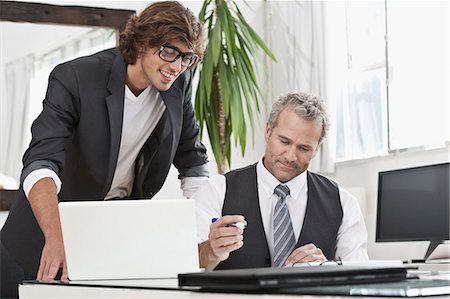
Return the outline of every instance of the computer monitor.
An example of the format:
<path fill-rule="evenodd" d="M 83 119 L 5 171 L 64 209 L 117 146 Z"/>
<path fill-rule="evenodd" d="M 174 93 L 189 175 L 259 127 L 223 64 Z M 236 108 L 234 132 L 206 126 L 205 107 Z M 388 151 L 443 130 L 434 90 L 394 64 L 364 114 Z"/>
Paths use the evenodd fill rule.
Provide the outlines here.
<path fill-rule="evenodd" d="M 425 260 L 437 246 L 442 242 L 450 239 L 450 224 L 449 220 L 450 208 L 450 163 L 379 172 L 378 183 L 378 192 L 376 242 L 422 241 L 432 241 L 425 255 Z"/>

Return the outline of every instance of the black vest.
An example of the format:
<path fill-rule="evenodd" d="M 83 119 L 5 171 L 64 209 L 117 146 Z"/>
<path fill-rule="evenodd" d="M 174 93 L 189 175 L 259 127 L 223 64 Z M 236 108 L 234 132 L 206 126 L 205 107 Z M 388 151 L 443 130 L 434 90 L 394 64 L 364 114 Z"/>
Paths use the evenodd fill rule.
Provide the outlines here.
<path fill-rule="evenodd" d="M 228 259 L 220 263 L 215 269 L 225 269 L 271 267 L 271 259 L 260 211 L 257 182 L 256 164 L 240 169 L 231 171 L 225 175 L 227 185 L 222 215 L 239 214 L 245 216 L 248 225 L 244 231 L 244 245 L 238 250 L 231 252 Z M 295 249 L 309 243 L 314 243 L 329 260 L 334 258 L 338 230 L 341 224 L 343 213 L 337 184 L 323 176 L 307 171 L 308 195 L 306 212 L 301 233 Z"/>

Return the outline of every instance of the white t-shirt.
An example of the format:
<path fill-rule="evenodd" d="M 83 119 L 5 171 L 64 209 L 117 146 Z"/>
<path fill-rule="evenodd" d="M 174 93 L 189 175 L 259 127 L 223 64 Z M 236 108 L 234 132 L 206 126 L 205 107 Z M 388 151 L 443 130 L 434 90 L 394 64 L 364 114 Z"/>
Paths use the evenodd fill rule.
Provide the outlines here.
<path fill-rule="evenodd" d="M 339 187 L 339 192 L 343 213 L 342 223 L 338 231 L 335 258 L 340 258 L 343 260 L 368 260 L 367 249 L 367 233 L 363 217 L 356 198 L 349 193 L 344 188 Z M 197 214 L 197 223 L 198 243 L 208 240 L 209 228 L 212 219 L 222 216 L 222 209 L 224 201 L 226 188 L 226 178 L 222 175 L 216 175 L 207 180 L 197 192 L 193 196 L 196 202 Z M 270 252 L 272 256 L 273 244 L 272 221 L 273 209 L 278 198 L 272 192 L 280 182 L 265 168 L 261 159 L 256 166 L 260 212 Z M 298 241 L 306 211 L 307 199 L 307 176 L 305 172 L 285 183 L 289 187 L 291 195 L 287 197 L 286 202 L 290 213 L 296 241 Z"/>
<path fill-rule="evenodd" d="M 149 86 L 136 97 L 126 85 L 122 134 L 117 164 L 110 190 L 105 198 L 106 199 L 117 197 L 122 198 L 130 194 L 133 186 L 135 161 L 140 150 L 151 134 L 160 120 L 166 108 L 166 107 L 159 93 L 156 89 Z"/>

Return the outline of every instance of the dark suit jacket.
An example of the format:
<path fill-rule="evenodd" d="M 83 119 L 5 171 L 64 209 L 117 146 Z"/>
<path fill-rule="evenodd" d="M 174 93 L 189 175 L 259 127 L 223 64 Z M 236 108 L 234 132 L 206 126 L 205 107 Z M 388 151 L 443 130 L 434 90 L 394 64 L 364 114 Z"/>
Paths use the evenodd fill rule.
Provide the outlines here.
<path fill-rule="evenodd" d="M 123 57 L 117 49 L 111 49 L 87 57 L 83 57 L 57 66 L 50 75 L 46 97 L 43 103 L 43 110 L 32 126 L 32 141 L 24 156 L 21 182 L 33 169 L 48 168 L 58 173 L 62 181 L 62 188 L 59 194 L 59 201 L 72 200 L 92 200 L 104 198 L 110 189 L 118 157 L 123 119 L 126 66 Z M 167 109 L 154 132 L 141 149 L 136 161 L 134 182 L 132 196 L 151 197 L 162 188 L 172 162 L 178 169 L 181 176 L 196 176 L 207 175 L 206 167 L 207 157 L 205 148 L 198 139 L 199 131 L 191 102 L 191 87 L 192 73 L 188 70 L 175 81 L 169 90 L 160 93 Z M 41 251 L 44 244 L 43 234 L 37 223 L 22 187 L 11 209 L 1 235 L 3 244 L 27 272 L 32 274 L 37 272 Z"/>

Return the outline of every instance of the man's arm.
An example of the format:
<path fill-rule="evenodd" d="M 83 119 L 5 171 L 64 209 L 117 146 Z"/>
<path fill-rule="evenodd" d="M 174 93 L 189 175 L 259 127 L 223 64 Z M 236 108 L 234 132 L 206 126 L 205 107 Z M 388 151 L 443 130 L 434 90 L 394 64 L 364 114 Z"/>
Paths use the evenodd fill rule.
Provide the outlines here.
<path fill-rule="evenodd" d="M 70 64 L 66 63 L 55 68 L 50 75 L 46 96 L 43 103 L 43 110 L 33 124 L 32 129 L 32 139 L 29 147 L 25 153 L 23 159 L 24 168 L 22 172 L 21 179 L 34 215 L 44 235 L 45 243 L 41 256 L 37 279 L 53 279 L 56 275 L 59 268 L 63 268 L 63 279 L 67 278 L 67 274 L 64 247 L 61 232 L 59 213 L 57 208 L 58 200 L 57 195 L 58 189 L 53 179 L 49 177 L 42 178 L 29 184 L 30 188 L 26 188 L 26 178 L 36 170 L 45 169 L 52 171 L 58 176 L 60 170 L 64 168 L 66 153 L 66 144 L 72 133 L 74 125 L 78 121 L 79 105 L 78 86 L 77 79 Z"/>
<path fill-rule="evenodd" d="M 37 280 L 49 280 L 54 279 L 60 267 L 63 269 L 61 280 L 67 280 L 67 268 L 59 214 L 58 208 L 57 189 L 53 179 L 49 178 L 43 178 L 36 183 L 30 190 L 28 199 L 34 214 L 40 227 L 43 232 L 45 239 L 45 244 L 41 256 L 39 269 L 37 275 Z"/>
<path fill-rule="evenodd" d="M 340 225 L 337 237 L 335 259 L 363 261 L 369 259 L 367 253 L 367 231 L 365 225 L 363 216 L 360 209 L 356 198 L 343 188 L 339 188 L 339 194 L 341 199 L 341 203 L 343 211 L 343 216 L 341 225 Z M 286 262 L 287 264 L 291 264 L 309 262 L 322 262 L 327 260 L 320 248 L 317 248 L 314 244 L 310 243 L 296 249 L 288 258 Z"/>
<path fill-rule="evenodd" d="M 335 256 L 348 261 L 365 261 L 369 260 L 367 252 L 367 230 L 365 224 L 364 218 L 358 203 L 358 200 L 346 190 L 340 187 L 339 190 L 343 213 L 342 223 L 338 232 Z"/>
<path fill-rule="evenodd" d="M 193 167 L 185 170 L 180 168 L 179 173 L 180 173 L 179 177 L 181 180 L 181 188 L 183 191 L 183 196 L 187 198 L 191 198 L 195 193 L 207 180 L 209 175 L 208 171 L 207 164 L 201 164 L 203 165 Z"/>
<path fill-rule="evenodd" d="M 181 134 L 173 163 L 179 171 L 179 178 L 181 179 L 185 177 L 207 177 L 209 173 L 207 165 L 208 159 L 206 152 L 206 147 L 200 142 L 200 132 L 195 115 L 191 100 L 192 88 L 191 84 L 192 80 L 192 74 L 190 71 L 183 74 L 185 79 L 184 84 L 183 113 Z"/>
<path fill-rule="evenodd" d="M 210 225 L 210 232 L 208 236 L 208 240 L 198 245 L 200 265 L 200 267 L 204 268 L 208 271 L 212 271 L 221 261 L 226 260 L 231 252 L 240 248 L 243 246 L 243 229 L 232 226 L 226 226 L 234 223 L 246 221 L 242 215 L 226 215 Z"/>
<path fill-rule="evenodd" d="M 244 217 L 239 215 L 228 215 L 224 216 L 214 223 L 211 223 L 213 218 L 219 218 L 222 214 L 222 210 L 226 188 L 226 178 L 222 175 L 216 175 L 205 181 L 193 197 L 196 204 L 198 246 L 200 266 L 208 271 L 212 270 L 217 266 L 219 262 L 228 258 L 230 252 L 243 246 L 243 230 L 236 227 L 227 227 L 227 225 L 237 222 L 245 222 Z"/>

